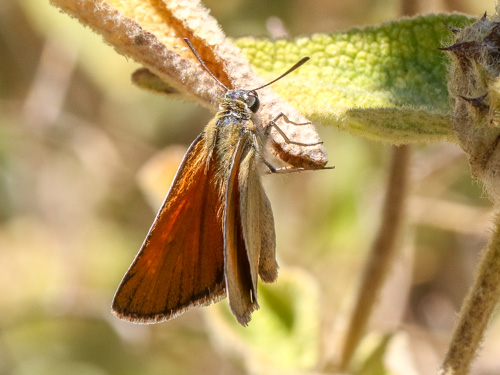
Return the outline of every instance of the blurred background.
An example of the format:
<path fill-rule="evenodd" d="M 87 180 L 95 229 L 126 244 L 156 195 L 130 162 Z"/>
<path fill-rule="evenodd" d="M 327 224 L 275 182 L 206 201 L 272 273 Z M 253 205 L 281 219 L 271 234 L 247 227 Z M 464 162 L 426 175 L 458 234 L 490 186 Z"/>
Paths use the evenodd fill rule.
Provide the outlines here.
<path fill-rule="evenodd" d="M 20 0 L 2 3 L 0 17 L 0 374 L 26 375 L 37 374 L 107 375 L 116 374 L 237 374 L 249 372 L 276 373 L 281 367 L 267 364 L 254 349 L 258 341 L 238 340 L 226 325 L 221 325 L 213 308 L 197 308 L 168 323 L 143 327 L 120 321 L 109 312 L 114 291 L 139 248 L 151 224 L 184 151 L 213 115 L 191 103 L 165 99 L 132 86 L 129 75 L 140 66 L 118 55 L 96 35 L 42 0 Z M 370 333 L 359 355 L 386 363 L 404 362 L 418 373 L 434 373 L 445 352 L 461 301 L 470 285 L 480 249 L 487 242 L 492 209 L 480 186 L 471 179 L 467 162 L 457 146 L 448 144 L 414 146 L 406 227 L 399 244 L 400 253 L 370 326 Z M 306 343 L 311 356 L 293 372 L 322 372 L 334 358 L 346 324 L 369 247 L 378 228 L 390 152 L 389 146 L 316 124 L 336 170 L 263 177 L 275 214 L 279 260 L 285 277 L 276 284 L 291 282 L 303 288 L 302 303 L 311 307 L 302 318 L 314 322 L 315 336 L 293 336 L 302 355 Z M 208 0 L 204 2 L 229 36 L 265 36 L 286 32 L 290 37 L 376 24 L 400 17 L 400 3 L 396 0 L 276 0 Z M 459 11 L 477 16 L 494 11 L 494 0 L 421 0 L 418 5 L 420 12 Z M 493 321 L 474 374 L 499 374 L 500 326 Z M 387 374 L 387 364 L 365 370 L 359 367 L 358 374 Z M 238 350 L 228 351 L 227 342 L 240 342 Z M 383 346 L 384 358 L 374 354 Z"/>

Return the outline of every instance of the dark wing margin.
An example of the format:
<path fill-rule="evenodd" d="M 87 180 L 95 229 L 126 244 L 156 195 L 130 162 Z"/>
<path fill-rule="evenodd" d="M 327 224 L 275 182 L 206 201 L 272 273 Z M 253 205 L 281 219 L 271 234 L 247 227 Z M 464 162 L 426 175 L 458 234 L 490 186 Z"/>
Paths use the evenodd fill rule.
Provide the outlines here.
<path fill-rule="evenodd" d="M 112 309 L 119 318 L 138 323 L 155 323 L 171 319 L 195 306 L 209 304 L 225 296 L 224 264 L 222 223 L 218 213 L 223 205 L 216 181 L 215 155 L 207 153 L 203 132 L 195 140 L 189 148 L 180 166 L 167 196 L 140 250 L 123 279 L 114 297 Z"/>

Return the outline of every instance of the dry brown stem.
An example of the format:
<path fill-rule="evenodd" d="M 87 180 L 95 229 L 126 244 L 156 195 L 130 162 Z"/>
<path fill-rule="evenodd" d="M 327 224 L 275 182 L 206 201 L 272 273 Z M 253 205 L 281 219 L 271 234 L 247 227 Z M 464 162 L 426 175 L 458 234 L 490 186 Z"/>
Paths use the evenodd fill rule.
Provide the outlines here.
<path fill-rule="evenodd" d="M 393 260 L 396 249 L 395 245 L 404 215 L 404 209 L 407 193 L 407 184 L 411 150 L 411 145 L 393 146 L 389 176 L 382 216 L 382 221 L 376 238 L 372 246 L 359 289 L 354 309 L 345 338 L 339 367 L 340 371 L 346 371 L 351 361 L 353 355 L 362 337 Z"/>

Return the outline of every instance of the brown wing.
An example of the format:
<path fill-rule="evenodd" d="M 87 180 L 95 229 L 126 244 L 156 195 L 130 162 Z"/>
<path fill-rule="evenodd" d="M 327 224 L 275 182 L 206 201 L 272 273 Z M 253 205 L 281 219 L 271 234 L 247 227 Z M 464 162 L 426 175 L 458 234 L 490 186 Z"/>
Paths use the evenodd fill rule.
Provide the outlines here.
<path fill-rule="evenodd" d="M 241 172 L 241 164 L 249 150 L 248 138 L 241 138 L 238 143 L 235 149 L 226 189 L 226 204 L 224 214 L 224 252 L 226 285 L 230 308 L 240 324 L 247 325 L 251 318 L 251 313 L 258 308 L 256 297 L 256 281 L 258 263 L 255 260 L 253 256 L 249 256 L 242 230 L 242 222 L 240 209 L 241 205 L 242 194 L 239 177 Z"/>
<path fill-rule="evenodd" d="M 276 260 L 276 240 L 273 213 L 269 200 L 262 187 L 260 184 L 261 191 L 260 212 L 260 222 L 261 248 L 259 262 L 259 274 L 263 282 L 274 282 L 278 275 L 278 264 Z"/>
<path fill-rule="evenodd" d="M 216 167 L 212 155 L 207 155 L 205 148 L 205 140 L 203 132 L 192 144 L 187 152 L 166 198 L 138 254 L 123 279 L 114 297 L 112 308 L 115 314 L 121 318 L 134 322 L 145 323 L 152 323 L 171 319 L 194 306 L 210 303 L 223 297 L 225 293 L 222 224 L 218 214 L 223 203 L 220 196 L 215 178 Z"/>
<path fill-rule="evenodd" d="M 254 149 L 251 149 L 241 164 L 239 178 L 241 197 L 241 217 L 243 232 L 249 258 L 252 265 L 252 278 L 254 282 L 254 287 L 256 290 L 257 274 L 257 264 L 258 266 L 258 273 L 264 282 L 273 282 L 277 278 L 278 266 L 276 259 L 276 246 L 274 220 L 270 203 L 263 188 L 259 172 L 257 166 L 257 161 Z"/>

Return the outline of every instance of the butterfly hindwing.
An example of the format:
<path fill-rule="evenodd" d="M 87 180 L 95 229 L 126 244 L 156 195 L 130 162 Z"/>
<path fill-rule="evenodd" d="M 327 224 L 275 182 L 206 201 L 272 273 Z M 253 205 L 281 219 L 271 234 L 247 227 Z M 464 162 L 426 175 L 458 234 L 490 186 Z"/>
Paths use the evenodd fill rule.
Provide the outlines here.
<path fill-rule="evenodd" d="M 270 203 L 262 185 L 260 174 L 258 167 L 258 159 L 255 148 L 252 148 L 241 163 L 239 176 L 239 180 L 241 195 L 241 208 L 242 226 L 248 254 L 252 268 L 251 268 L 254 285 L 255 290 L 257 286 L 257 273 L 264 282 L 273 282 L 277 277 L 278 269 L 278 265 L 276 261 L 276 243 L 274 221 L 273 215 Z M 254 144 L 258 143 L 254 140 Z"/>
<path fill-rule="evenodd" d="M 231 311 L 242 325 L 247 325 L 251 318 L 251 313 L 259 307 L 256 298 L 256 284 L 257 268 L 258 264 L 249 255 L 243 232 L 241 212 L 240 213 L 241 201 L 247 198 L 243 196 L 246 192 L 241 190 L 240 179 L 239 177 L 242 172 L 241 163 L 252 149 L 246 138 L 242 137 L 237 144 L 233 156 L 232 164 L 228 179 L 226 193 L 226 204 L 224 216 L 224 229 L 225 271 L 227 291 L 228 298 Z"/>

